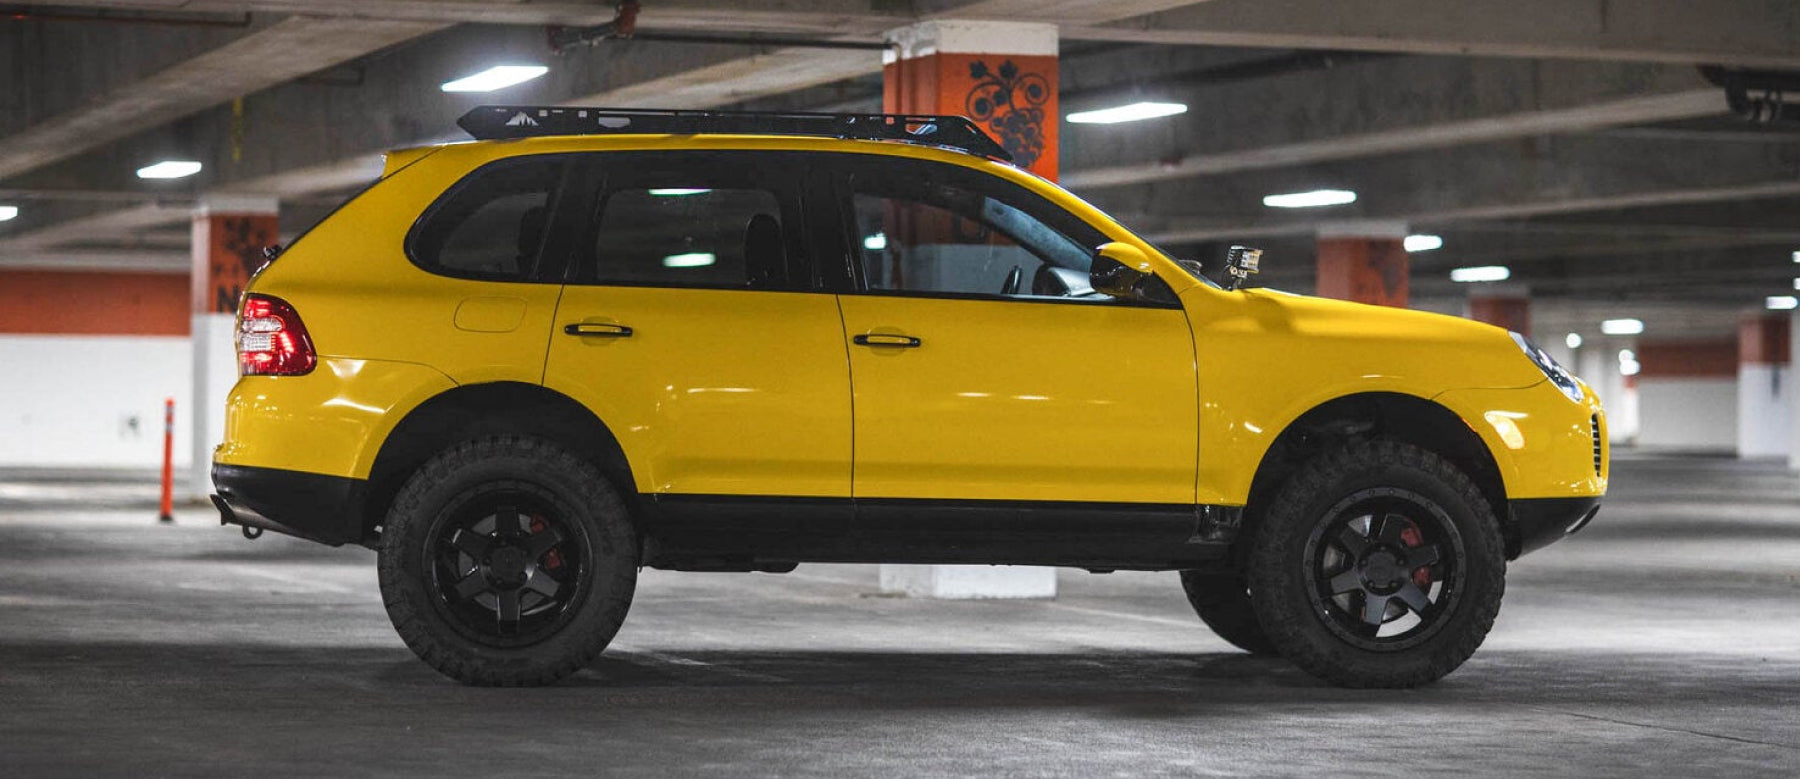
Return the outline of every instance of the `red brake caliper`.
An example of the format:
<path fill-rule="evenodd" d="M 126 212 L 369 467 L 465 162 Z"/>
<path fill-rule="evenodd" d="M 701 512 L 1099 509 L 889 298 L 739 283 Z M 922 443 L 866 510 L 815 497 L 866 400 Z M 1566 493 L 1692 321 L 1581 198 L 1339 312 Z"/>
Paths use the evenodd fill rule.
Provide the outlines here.
<path fill-rule="evenodd" d="M 1410 522 L 1401 534 L 1401 540 L 1409 547 L 1418 547 L 1424 544 L 1422 536 L 1416 524 Z M 1423 566 L 1414 570 L 1412 574 L 1413 582 L 1422 589 L 1429 589 L 1431 578 L 1429 566 Z"/>
<path fill-rule="evenodd" d="M 543 562 L 546 569 L 553 570 L 559 569 L 563 563 L 562 558 L 559 551 L 553 548 L 544 555 Z M 544 520 L 534 516 L 531 520 L 529 527 L 533 534 L 544 532 L 548 526 Z"/>

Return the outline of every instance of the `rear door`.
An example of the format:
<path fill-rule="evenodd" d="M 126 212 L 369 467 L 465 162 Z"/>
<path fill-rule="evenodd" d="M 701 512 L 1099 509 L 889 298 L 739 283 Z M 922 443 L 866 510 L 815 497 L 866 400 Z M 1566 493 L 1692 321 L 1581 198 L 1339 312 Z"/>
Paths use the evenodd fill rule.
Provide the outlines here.
<path fill-rule="evenodd" d="M 689 151 L 593 154 L 587 173 L 587 233 L 575 241 L 573 273 L 564 289 L 552 327 L 544 384 L 585 404 L 615 432 L 662 531 L 723 544 L 766 542 L 794 534 L 833 535 L 845 530 L 849 519 L 851 436 L 850 397 L 846 350 L 835 295 L 818 291 L 803 205 L 804 167 L 780 153 Z"/>

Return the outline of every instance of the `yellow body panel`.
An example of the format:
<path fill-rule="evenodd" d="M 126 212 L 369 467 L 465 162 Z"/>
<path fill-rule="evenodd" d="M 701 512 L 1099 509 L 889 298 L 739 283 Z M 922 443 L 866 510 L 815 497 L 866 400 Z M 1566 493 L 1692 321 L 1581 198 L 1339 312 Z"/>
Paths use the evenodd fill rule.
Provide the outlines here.
<path fill-rule="evenodd" d="M 252 291 L 283 297 L 298 309 L 322 358 L 311 376 L 244 379 L 233 393 L 220 462 L 363 477 L 386 435 L 412 407 L 457 385 L 496 381 L 542 383 L 584 405 L 616 434 L 643 492 L 848 497 L 855 429 L 856 494 L 864 496 L 1242 504 L 1269 444 L 1301 414 L 1333 399 L 1366 392 L 1398 393 L 1442 403 L 1468 422 L 1494 454 L 1510 497 L 1566 497 L 1604 493 L 1605 474 L 1594 474 L 1586 421 L 1599 411 L 1591 393 L 1579 404 L 1557 392 L 1500 329 L 1454 318 L 1259 291 L 1228 292 L 1196 280 L 1165 255 L 1077 197 L 1013 166 L 923 146 L 820 138 L 719 136 L 545 137 L 454 145 L 396 155 L 384 180 L 315 229 L 252 282 Z M 571 152 L 703 149 L 788 150 L 893 155 L 965 166 L 1018 183 L 1145 254 L 1149 269 L 1178 292 L 1184 311 L 1073 304 L 738 291 L 569 286 L 461 280 L 426 273 L 404 258 L 404 236 L 425 207 L 473 168 L 507 156 Z M 851 336 L 873 332 L 904 332 L 924 339 L 921 349 L 878 350 L 846 344 Z M 637 332 L 624 340 L 566 336 L 561 327 L 572 322 L 623 322 Z M 1524 446 L 1514 449 L 1485 417 L 1490 411 L 1513 415 Z"/>
<path fill-rule="evenodd" d="M 287 377 L 256 376 L 240 378 L 227 399 L 224 442 L 214 452 L 215 463 L 282 469 L 353 478 L 366 478 L 383 441 L 406 413 L 422 402 L 455 386 L 445 375 L 427 366 L 401 362 L 324 358 L 310 375 Z"/>
<path fill-rule="evenodd" d="M 565 289 L 543 383 L 588 407 L 615 432 L 641 492 L 828 497 L 851 496 L 851 416 L 848 366 L 835 296 L 827 294 L 571 285 Z M 577 336 L 563 333 L 562 325 L 587 322 L 624 325 L 633 329 L 631 337 Z"/>
<path fill-rule="evenodd" d="M 899 334 L 921 339 L 918 348 L 851 345 L 851 367 L 855 396 L 856 497 L 1192 503 L 1196 444 L 1193 348 L 1187 321 L 1180 310 L 1092 304 L 849 295 L 839 298 L 848 334 Z"/>

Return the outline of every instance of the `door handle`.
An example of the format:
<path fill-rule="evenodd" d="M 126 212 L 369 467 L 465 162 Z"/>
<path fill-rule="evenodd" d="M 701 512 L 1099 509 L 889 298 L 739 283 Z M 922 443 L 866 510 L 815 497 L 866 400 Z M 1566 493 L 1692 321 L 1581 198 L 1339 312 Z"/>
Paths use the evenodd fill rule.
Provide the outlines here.
<path fill-rule="evenodd" d="M 580 336 L 616 337 L 630 337 L 633 333 L 633 328 L 624 325 L 609 323 L 573 323 L 565 326 L 564 330 L 566 334 Z"/>
<path fill-rule="evenodd" d="M 917 348 L 923 344 L 919 338 L 910 336 L 893 334 L 861 334 L 854 336 L 853 343 L 857 345 L 875 347 Z"/>

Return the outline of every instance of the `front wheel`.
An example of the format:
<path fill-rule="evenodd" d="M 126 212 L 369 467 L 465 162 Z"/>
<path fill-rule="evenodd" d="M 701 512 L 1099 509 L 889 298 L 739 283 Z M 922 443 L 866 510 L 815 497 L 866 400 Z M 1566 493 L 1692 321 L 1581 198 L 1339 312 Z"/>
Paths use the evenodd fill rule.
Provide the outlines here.
<path fill-rule="evenodd" d="M 596 468 L 547 441 L 517 437 L 497 437 L 462 443 L 426 463 L 401 489 L 385 519 L 378 558 L 380 584 L 389 617 L 402 639 L 420 658 L 446 676 L 473 685 L 511 686 L 549 684 L 585 666 L 610 642 L 622 623 L 635 588 L 639 548 L 624 503 Z"/>
<path fill-rule="evenodd" d="M 1285 657 L 1315 676 L 1346 687 L 1404 688 L 1436 681 L 1460 666 L 1481 644 L 1496 618 L 1504 589 L 1504 546 L 1490 504 L 1464 473 L 1436 454 L 1397 441 L 1357 442 L 1323 453 L 1299 469 L 1274 496 L 1253 536 L 1247 573 L 1253 605 L 1268 639 Z"/>

